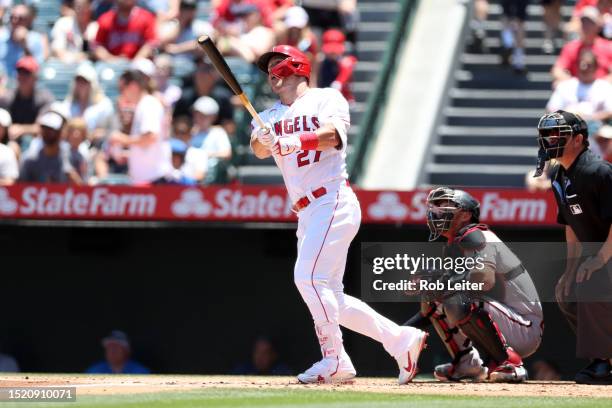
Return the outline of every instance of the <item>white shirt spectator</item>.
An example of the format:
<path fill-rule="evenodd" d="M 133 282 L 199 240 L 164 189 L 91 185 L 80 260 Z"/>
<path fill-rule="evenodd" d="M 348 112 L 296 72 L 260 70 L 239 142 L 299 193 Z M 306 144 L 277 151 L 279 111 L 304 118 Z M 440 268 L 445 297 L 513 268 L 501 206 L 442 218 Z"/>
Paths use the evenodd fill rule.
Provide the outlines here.
<path fill-rule="evenodd" d="M 151 182 L 166 176 L 172 171 L 171 160 L 171 153 L 169 143 L 161 137 L 162 129 L 162 122 L 164 114 L 164 109 L 160 101 L 156 98 L 150 95 L 144 95 L 137 105 L 135 111 L 130 136 L 140 136 L 146 133 L 152 132 L 158 136 L 155 142 L 145 147 L 135 146 L 130 146 L 128 163 L 130 179 L 134 183 L 146 183 Z"/>
<path fill-rule="evenodd" d="M 11 148 L 4 144 L 0 143 L 0 185 L 2 185 L 2 181 L 10 180 L 14 180 L 18 179 L 19 174 L 18 165 L 14 152 Z"/>
<path fill-rule="evenodd" d="M 590 84 L 582 83 L 575 77 L 559 83 L 547 105 L 547 110 L 552 112 L 560 109 L 578 113 L 586 117 L 601 112 L 612 112 L 612 84 L 602 79 L 597 79 Z"/>
<path fill-rule="evenodd" d="M 192 179 L 197 179 L 198 175 L 205 174 L 208 168 L 208 156 L 204 149 L 193 147 L 188 147 L 185 157 L 185 161 L 181 169 L 182 174 Z"/>
<path fill-rule="evenodd" d="M 87 27 L 85 33 L 82 33 L 74 16 L 65 16 L 58 19 L 54 25 L 51 32 L 51 49 L 53 53 L 57 53 L 66 52 L 70 56 L 75 56 L 79 53 L 83 52 L 83 48 L 84 40 L 86 40 L 91 44 L 96 36 L 98 25 L 95 21 L 91 22 Z"/>
<path fill-rule="evenodd" d="M 82 117 L 87 124 L 88 131 L 92 132 L 96 129 L 110 129 L 113 123 L 114 109 L 113 105 L 110 99 L 105 96 L 98 102 L 87 106 L 84 111 L 81 111 L 81 107 L 79 103 L 74 101 L 70 104 L 68 100 L 64 102 L 69 114 L 69 118 L 73 118 Z"/>
<path fill-rule="evenodd" d="M 214 32 L 214 29 L 210 23 L 206 21 L 195 19 L 190 26 L 179 32 L 177 38 L 171 43 L 176 44 L 180 44 L 191 41 L 194 41 L 202 35 L 207 35 L 211 36 Z M 162 25 L 160 29 L 160 37 L 165 38 L 172 35 L 181 29 L 177 20 L 170 20 Z M 194 54 L 190 52 L 184 52 L 182 53 L 177 53 L 172 55 L 176 58 L 186 58 L 191 60 Z"/>
<path fill-rule="evenodd" d="M 193 146 L 201 148 L 210 156 L 224 152 L 231 148 L 231 144 L 228 136 L 225 130 L 219 126 L 213 126 L 207 131 L 202 131 L 193 136 L 192 142 Z"/>

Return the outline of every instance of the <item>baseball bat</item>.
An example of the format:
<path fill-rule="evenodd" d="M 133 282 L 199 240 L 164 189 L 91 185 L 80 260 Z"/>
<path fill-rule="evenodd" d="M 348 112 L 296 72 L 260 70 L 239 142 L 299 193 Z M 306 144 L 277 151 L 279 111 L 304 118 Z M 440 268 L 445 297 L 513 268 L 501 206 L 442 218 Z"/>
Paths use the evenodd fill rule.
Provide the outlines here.
<path fill-rule="evenodd" d="M 249 112 L 259 125 L 261 127 L 265 129 L 266 125 L 260 117 L 247 96 L 223 57 L 209 36 L 203 35 L 196 40 L 200 46 L 204 51 L 217 71 L 232 90 L 240 99 L 243 105 Z"/>

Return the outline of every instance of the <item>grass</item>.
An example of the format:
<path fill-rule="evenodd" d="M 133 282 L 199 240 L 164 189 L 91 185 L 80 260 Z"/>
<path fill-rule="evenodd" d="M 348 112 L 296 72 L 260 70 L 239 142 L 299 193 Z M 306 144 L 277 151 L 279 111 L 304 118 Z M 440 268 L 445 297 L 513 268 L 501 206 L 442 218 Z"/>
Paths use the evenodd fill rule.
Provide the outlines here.
<path fill-rule="evenodd" d="M 482 397 L 441 395 L 437 396 L 427 395 L 406 395 L 327 390 L 305 389 L 298 390 L 292 389 L 283 390 L 261 389 L 227 389 L 211 388 L 205 390 L 180 392 L 161 392 L 157 393 L 105 396 L 86 396 L 78 397 L 76 402 L 58 403 L 40 403 L 24 402 L 12 403 L 0 402 L 0 407 L 14 407 L 18 408 L 33 407 L 73 408 L 82 407 L 88 408 L 109 407 L 150 408 L 170 407 L 174 408 L 257 407 L 350 408 L 409 408 L 413 407 L 442 408 L 479 408 L 536 407 L 609 408 L 612 400 L 604 398 L 561 398 L 531 397 Z"/>

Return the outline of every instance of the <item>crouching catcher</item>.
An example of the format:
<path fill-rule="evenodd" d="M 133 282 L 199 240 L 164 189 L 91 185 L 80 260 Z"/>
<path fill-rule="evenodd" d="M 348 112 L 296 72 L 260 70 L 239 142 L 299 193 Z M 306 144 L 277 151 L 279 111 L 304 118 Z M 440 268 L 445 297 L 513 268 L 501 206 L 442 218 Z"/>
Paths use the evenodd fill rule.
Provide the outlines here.
<path fill-rule="evenodd" d="M 421 328 L 433 325 L 452 358 L 451 362 L 435 367 L 434 376 L 441 381 L 454 381 L 465 380 L 503 382 L 522 382 L 528 378 L 522 359 L 534 353 L 540 345 L 543 327 L 543 313 L 537 292 L 530 276 L 516 255 L 484 224 L 479 224 L 479 202 L 464 191 L 442 187 L 431 191 L 428 196 L 427 220 L 430 231 L 430 242 L 442 237 L 447 239 L 443 257 L 462 257 L 476 259 L 479 267 L 475 267 L 463 274 L 452 273 L 439 275 L 445 286 L 464 280 L 471 283 L 480 283 L 478 291 L 457 291 L 447 290 L 422 294 L 421 311 L 404 324 Z"/>

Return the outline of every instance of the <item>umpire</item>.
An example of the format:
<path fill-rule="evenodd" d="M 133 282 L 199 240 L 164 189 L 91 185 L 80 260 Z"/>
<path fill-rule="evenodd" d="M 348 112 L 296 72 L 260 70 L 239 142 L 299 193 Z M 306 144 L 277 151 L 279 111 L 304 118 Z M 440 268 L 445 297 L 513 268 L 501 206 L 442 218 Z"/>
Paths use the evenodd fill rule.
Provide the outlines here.
<path fill-rule="evenodd" d="M 610 259 L 612 255 L 612 165 L 592 153 L 589 149 L 587 123 L 578 115 L 560 110 L 543 116 L 538 123 L 539 154 L 536 175 L 540 174 L 546 160 L 555 159 L 559 165 L 551 181 L 558 207 L 558 223 L 565 225 L 568 257 L 565 270 L 556 287 L 556 298 L 562 311 L 575 331 L 577 338 L 577 358 L 588 358 L 591 363 L 576 374 L 576 383 L 612 385 L 612 263 Z"/>

